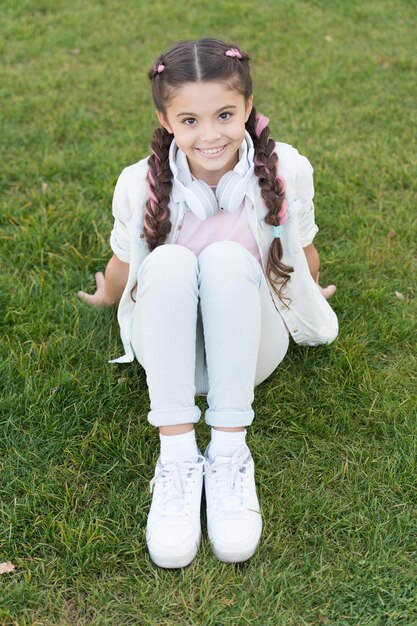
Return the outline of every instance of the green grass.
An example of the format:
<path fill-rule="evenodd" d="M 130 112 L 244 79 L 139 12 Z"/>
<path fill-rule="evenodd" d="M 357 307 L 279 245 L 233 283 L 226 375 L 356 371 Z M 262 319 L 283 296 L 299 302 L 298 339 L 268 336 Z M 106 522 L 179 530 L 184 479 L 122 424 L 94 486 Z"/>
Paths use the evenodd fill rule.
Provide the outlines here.
<path fill-rule="evenodd" d="M 17 570 L 0 577 L 0 623 L 7 625 L 244 625 L 417 625 L 416 352 L 416 257 L 415 196 L 417 98 L 414 3 L 407 1 L 243 0 L 217 3 L 205 0 L 182 3 L 121 1 L 6 0 L 2 3 L 0 96 L 1 118 L 1 256 L 0 561 L 12 560 Z M 322 281 L 339 285 L 332 303 L 340 319 L 340 336 L 333 345 L 317 348 L 292 347 L 281 367 L 255 391 L 256 420 L 249 433 L 264 517 L 263 541 L 252 561 L 238 567 L 218 563 L 204 538 L 198 558 L 183 571 L 162 571 L 151 565 L 146 549 L 144 530 L 150 498 L 148 487 L 158 450 L 157 431 L 147 423 L 148 399 L 144 374 L 138 366 L 111 366 L 106 360 L 121 353 L 114 311 L 94 311 L 81 304 L 73 295 L 81 287 L 92 290 L 94 272 L 103 268 L 108 257 L 112 191 L 120 169 L 147 154 L 154 117 L 146 72 L 156 56 L 175 40 L 214 35 L 237 42 L 252 55 L 256 107 L 270 117 L 274 138 L 294 144 L 315 166 L 317 220 L 321 229 L 316 241 L 322 257 Z M 197 427 L 201 447 L 209 438 L 203 421 Z"/>

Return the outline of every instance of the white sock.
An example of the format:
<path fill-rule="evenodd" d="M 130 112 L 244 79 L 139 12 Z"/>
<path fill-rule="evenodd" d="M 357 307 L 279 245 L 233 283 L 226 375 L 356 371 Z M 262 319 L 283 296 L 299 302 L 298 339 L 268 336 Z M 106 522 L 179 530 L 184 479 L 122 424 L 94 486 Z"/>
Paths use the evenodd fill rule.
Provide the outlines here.
<path fill-rule="evenodd" d="M 210 461 L 214 461 L 216 456 L 230 457 L 247 442 L 245 440 L 247 432 L 246 429 L 242 431 L 223 431 L 212 428 L 211 431 L 211 441 L 208 450 L 208 454 Z"/>
<path fill-rule="evenodd" d="M 183 434 L 177 435 L 164 435 L 160 434 L 160 442 L 161 446 L 160 451 L 160 457 L 162 465 L 170 463 L 175 463 L 186 460 L 191 460 L 192 462 L 196 462 L 199 453 L 196 441 L 194 428 L 193 430 Z"/>

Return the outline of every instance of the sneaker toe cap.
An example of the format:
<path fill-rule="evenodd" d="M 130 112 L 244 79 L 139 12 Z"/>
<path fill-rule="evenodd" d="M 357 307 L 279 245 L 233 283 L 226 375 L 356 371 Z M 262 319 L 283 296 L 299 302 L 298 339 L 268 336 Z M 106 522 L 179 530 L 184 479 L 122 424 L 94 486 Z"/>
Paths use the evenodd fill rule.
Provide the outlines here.
<path fill-rule="evenodd" d="M 147 529 L 147 539 L 148 545 L 151 544 L 157 545 L 165 550 L 174 549 L 187 543 L 193 543 L 198 533 L 192 524 L 178 526 L 172 525 L 165 525 L 162 523 L 155 524 L 150 528 Z"/>
<path fill-rule="evenodd" d="M 168 528 L 164 526 L 156 525 L 151 530 L 147 529 L 147 545 L 149 553 L 154 563 L 162 567 L 172 568 L 183 567 L 189 564 L 196 554 L 201 540 L 201 531 L 190 525 L 179 527 L 172 527 Z"/>
<path fill-rule="evenodd" d="M 213 521 L 210 525 L 210 534 L 212 539 L 218 544 L 235 547 L 258 541 L 262 530 L 262 519 L 259 513 L 254 512 L 249 514 L 243 519 L 218 519 Z"/>

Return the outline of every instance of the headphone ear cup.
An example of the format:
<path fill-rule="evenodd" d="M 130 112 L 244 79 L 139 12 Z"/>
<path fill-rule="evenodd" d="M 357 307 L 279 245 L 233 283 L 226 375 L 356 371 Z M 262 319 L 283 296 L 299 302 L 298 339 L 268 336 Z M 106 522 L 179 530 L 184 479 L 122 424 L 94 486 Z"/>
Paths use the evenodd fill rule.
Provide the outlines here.
<path fill-rule="evenodd" d="M 214 216 L 218 210 L 218 206 L 216 198 L 212 190 L 208 184 L 203 181 L 195 179 L 187 187 L 187 196 L 185 199 L 190 210 L 198 219 L 203 220 Z"/>
<path fill-rule="evenodd" d="M 246 193 L 246 182 L 235 171 L 230 171 L 223 175 L 216 189 L 216 196 L 218 205 L 220 210 L 230 213 L 233 213 L 240 205 Z"/>

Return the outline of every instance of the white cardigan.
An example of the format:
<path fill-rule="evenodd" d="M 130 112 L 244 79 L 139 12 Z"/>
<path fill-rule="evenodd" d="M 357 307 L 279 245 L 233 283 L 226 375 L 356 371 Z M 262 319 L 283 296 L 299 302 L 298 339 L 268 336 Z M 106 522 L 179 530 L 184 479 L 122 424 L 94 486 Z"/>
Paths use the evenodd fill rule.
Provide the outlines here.
<path fill-rule="evenodd" d="M 283 304 L 270 285 L 270 292 L 278 314 L 282 316 L 296 344 L 313 346 L 332 342 L 338 334 L 338 324 L 336 314 L 322 295 L 310 272 L 303 248 L 311 243 L 318 229 L 314 219 L 314 203 L 313 168 L 307 159 L 289 144 L 276 142 L 279 174 L 286 181 L 285 193 L 288 204 L 288 220 L 283 226 L 281 240 L 283 248 L 282 262 L 294 268 L 283 294 L 285 299 Z M 144 208 L 147 197 L 146 177 L 148 166 L 146 158 L 124 169 L 120 175 L 114 191 L 113 204 L 114 225 L 110 239 L 111 248 L 120 260 L 130 264 L 128 280 L 118 308 L 118 318 L 125 354 L 113 362 L 130 362 L 135 359 L 130 342 L 130 333 L 134 304 L 130 294 L 136 283 L 138 270 L 142 261 L 149 253 L 143 230 Z M 265 223 L 265 216 L 268 212 L 261 195 L 257 177 L 254 175 L 248 186 L 245 203 L 248 222 L 258 244 L 265 273 L 269 248 L 273 239 L 273 227 Z M 186 208 L 180 192 L 174 188 L 171 197 L 170 208 L 172 228 L 166 240 L 167 244 L 176 243 Z"/>

